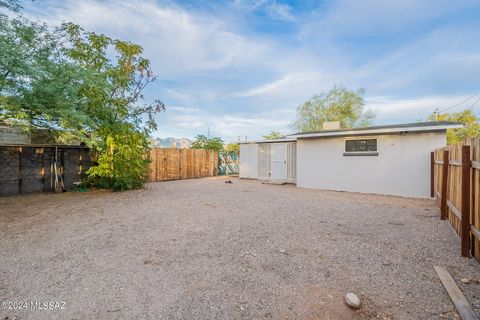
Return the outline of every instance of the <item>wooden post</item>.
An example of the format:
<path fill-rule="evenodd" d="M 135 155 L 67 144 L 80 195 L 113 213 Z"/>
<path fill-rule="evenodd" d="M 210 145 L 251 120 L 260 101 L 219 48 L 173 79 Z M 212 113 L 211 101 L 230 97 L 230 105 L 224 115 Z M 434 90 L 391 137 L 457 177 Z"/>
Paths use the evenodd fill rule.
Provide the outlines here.
<path fill-rule="evenodd" d="M 434 193 L 434 158 L 434 153 L 432 150 L 430 160 L 430 169 L 431 173 L 430 186 L 431 191 L 430 194 L 432 198 L 433 198 L 435 194 Z"/>
<path fill-rule="evenodd" d="M 470 257 L 470 170 L 471 166 L 470 153 L 470 146 L 464 145 L 462 148 L 462 177 L 461 200 L 461 230 L 460 234 L 461 240 L 461 253 L 463 257 Z"/>
<path fill-rule="evenodd" d="M 22 172 L 22 156 L 23 148 L 21 147 L 18 148 L 19 153 L 19 157 L 18 168 L 19 172 L 18 189 L 20 195 L 22 192 L 23 177 Z"/>
<path fill-rule="evenodd" d="M 42 192 L 45 192 L 45 159 L 44 155 L 45 151 L 42 147 L 41 159 L 41 163 L 42 169 L 41 167 L 42 188 Z"/>
<path fill-rule="evenodd" d="M 441 199 L 441 219 L 444 220 L 447 218 L 447 182 L 448 178 L 449 160 L 449 150 L 444 150 L 443 157 L 442 178 Z"/>

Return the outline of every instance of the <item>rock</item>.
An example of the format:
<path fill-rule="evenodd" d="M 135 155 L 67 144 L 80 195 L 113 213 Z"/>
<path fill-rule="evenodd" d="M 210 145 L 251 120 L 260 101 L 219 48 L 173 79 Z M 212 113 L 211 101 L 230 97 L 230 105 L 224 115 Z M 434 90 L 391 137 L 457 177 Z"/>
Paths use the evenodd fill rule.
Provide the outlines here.
<path fill-rule="evenodd" d="M 470 280 L 466 278 L 462 278 L 460 281 L 465 284 L 469 284 L 470 282 Z"/>
<path fill-rule="evenodd" d="M 354 309 L 356 309 L 360 308 L 361 304 L 361 302 L 357 295 L 353 293 L 347 293 L 345 297 L 345 301 L 348 306 Z"/>

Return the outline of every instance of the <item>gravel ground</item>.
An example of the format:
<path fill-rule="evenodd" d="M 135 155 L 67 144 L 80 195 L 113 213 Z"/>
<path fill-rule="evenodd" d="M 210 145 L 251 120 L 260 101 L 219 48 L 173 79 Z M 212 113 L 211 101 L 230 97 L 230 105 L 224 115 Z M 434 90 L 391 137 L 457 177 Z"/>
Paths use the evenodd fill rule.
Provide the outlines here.
<path fill-rule="evenodd" d="M 222 178 L 201 179 L 148 184 L 144 190 L 117 193 L 101 192 L 27 195 L 0 199 L 0 301 L 65 301 L 64 310 L 0 310 L 1 319 L 310 319 L 457 319 L 455 311 L 433 268 L 434 264 L 444 266 L 452 275 L 476 312 L 480 314 L 480 284 L 461 284 L 460 278 L 480 279 L 480 264 L 472 259 L 460 258 L 459 240 L 448 223 L 439 219 L 439 214 L 432 201 L 385 196 L 302 189 L 291 185 L 266 185 L 256 181 L 234 179 L 232 184 L 225 184 Z M 363 302 L 363 308 L 355 312 L 344 305 L 343 296 L 350 291 L 357 293 Z"/>

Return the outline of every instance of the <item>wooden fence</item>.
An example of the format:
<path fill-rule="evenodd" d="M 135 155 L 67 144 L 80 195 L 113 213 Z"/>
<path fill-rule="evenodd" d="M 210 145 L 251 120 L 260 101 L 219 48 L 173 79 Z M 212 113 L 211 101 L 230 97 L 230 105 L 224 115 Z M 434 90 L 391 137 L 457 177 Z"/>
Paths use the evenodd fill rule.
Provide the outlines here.
<path fill-rule="evenodd" d="M 461 255 L 465 257 L 473 256 L 480 261 L 480 206 L 479 202 L 480 194 L 480 139 L 467 139 L 463 143 L 449 146 L 444 148 L 436 149 L 431 155 L 431 167 L 432 173 L 431 192 L 440 208 L 440 213 L 441 219 L 448 219 L 461 240 Z"/>
<path fill-rule="evenodd" d="M 154 182 L 172 180 L 187 179 L 214 176 L 218 176 L 218 156 L 217 152 L 208 150 L 185 149 L 169 148 L 156 148 L 151 150 L 149 155 L 150 165 L 150 172 L 148 182 Z"/>
<path fill-rule="evenodd" d="M 72 188 L 75 182 L 79 182 L 84 176 L 85 172 L 92 166 L 96 164 L 94 155 L 87 148 L 79 146 L 57 145 L 0 145 L 0 196 L 14 195 L 21 194 L 39 192 L 50 192 L 63 191 L 60 187 L 63 182 L 63 189 L 68 190 Z M 59 184 L 54 182 L 62 182 Z"/>

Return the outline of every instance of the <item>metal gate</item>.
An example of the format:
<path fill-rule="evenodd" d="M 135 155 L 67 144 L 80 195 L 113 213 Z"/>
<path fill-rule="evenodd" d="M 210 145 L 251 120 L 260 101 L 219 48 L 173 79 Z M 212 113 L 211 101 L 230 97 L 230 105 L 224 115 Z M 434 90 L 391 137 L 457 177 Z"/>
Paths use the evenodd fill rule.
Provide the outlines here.
<path fill-rule="evenodd" d="M 239 169 L 239 161 L 238 156 L 236 153 L 232 152 L 228 153 L 229 152 L 220 152 L 219 154 L 218 169 L 218 175 L 238 175 L 240 170 Z M 255 178 L 257 177 L 252 177 Z"/>

